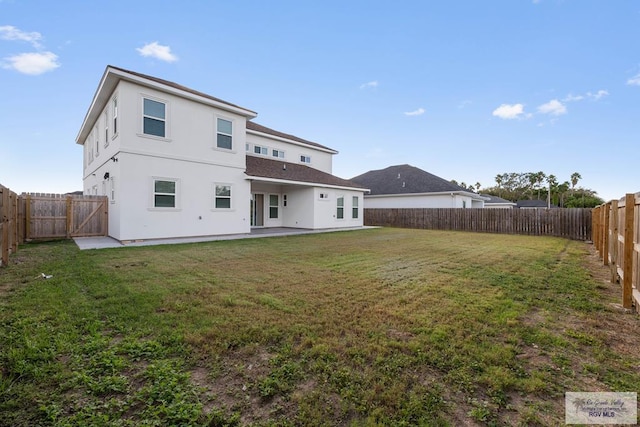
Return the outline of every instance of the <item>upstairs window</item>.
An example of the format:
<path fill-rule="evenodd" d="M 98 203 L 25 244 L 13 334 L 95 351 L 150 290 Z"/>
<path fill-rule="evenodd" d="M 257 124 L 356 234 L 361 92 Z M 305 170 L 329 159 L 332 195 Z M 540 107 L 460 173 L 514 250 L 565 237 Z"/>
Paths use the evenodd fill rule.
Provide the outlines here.
<path fill-rule="evenodd" d="M 337 198 L 337 210 L 336 215 L 338 219 L 343 219 L 344 217 L 344 196 L 343 198 L 342 196 Z"/>
<path fill-rule="evenodd" d="M 145 98 L 143 99 L 143 134 L 155 136 L 164 138 L 166 135 L 166 106 L 164 103 Z"/>
<path fill-rule="evenodd" d="M 232 122 L 221 118 L 217 118 L 217 147 L 224 149 L 232 149 L 232 133 L 233 129 Z"/>
<path fill-rule="evenodd" d="M 118 105 L 117 98 L 113 98 L 112 103 L 112 126 L 113 136 L 117 135 L 118 131 Z"/>
<path fill-rule="evenodd" d="M 284 151 L 280 150 L 273 149 L 272 152 L 272 156 L 275 157 L 280 158 L 284 158 L 285 156 L 285 155 Z"/>
<path fill-rule="evenodd" d="M 108 147 L 109 143 L 109 127 L 108 114 L 105 110 L 104 116 L 105 130 L 105 140 L 104 144 L 105 148 Z"/>
<path fill-rule="evenodd" d="M 231 209 L 231 186 L 227 185 L 215 184 L 215 209 Z"/>
<path fill-rule="evenodd" d="M 176 208 L 176 181 L 168 180 L 154 179 L 154 207 L 159 208 Z"/>
<path fill-rule="evenodd" d="M 310 156 L 302 155 L 300 157 L 300 162 L 309 164 L 311 163 L 311 159 Z"/>
<path fill-rule="evenodd" d="M 357 196 L 353 196 L 352 201 L 352 217 L 353 219 L 357 219 L 359 216 L 359 199 Z"/>
<path fill-rule="evenodd" d="M 267 147 L 257 146 L 259 145 L 254 145 L 254 153 L 263 155 L 267 155 L 268 154 L 268 150 Z"/>

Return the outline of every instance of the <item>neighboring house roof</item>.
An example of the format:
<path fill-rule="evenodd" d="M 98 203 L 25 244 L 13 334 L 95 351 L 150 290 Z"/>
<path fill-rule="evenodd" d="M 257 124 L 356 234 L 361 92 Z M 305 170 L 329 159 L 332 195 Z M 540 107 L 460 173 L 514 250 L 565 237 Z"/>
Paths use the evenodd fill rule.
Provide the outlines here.
<path fill-rule="evenodd" d="M 485 201 L 485 205 L 488 204 L 510 204 L 515 206 L 517 204 L 515 203 L 497 196 L 485 194 L 480 194 L 484 197 L 488 198 L 489 199 Z"/>
<path fill-rule="evenodd" d="M 547 208 L 547 201 L 543 200 L 518 200 L 516 206 L 518 208 Z M 551 204 L 550 208 L 558 208 L 558 206 L 553 204 Z"/>
<path fill-rule="evenodd" d="M 384 169 L 370 171 L 351 179 L 354 182 L 370 189 L 370 195 L 415 194 L 453 192 L 463 192 L 480 197 L 480 196 L 458 185 L 413 166 L 405 164 L 401 165 L 391 166 Z"/>
<path fill-rule="evenodd" d="M 337 154 L 337 151 L 325 146 L 292 135 L 277 131 L 251 121 L 247 121 L 246 126 L 247 130 L 266 134 L 293 141 L 319 148 L 330 151 L 332 153 Z"/>
<path fill-rule="evenodd" d="M 278 180 L 290 182 L 297 182 L 319 184 L 328 186 L 352 188 L 364 190 L 367 189 L 355 183 L 304 165 L 254 156 L 249 154 L 246 158 L 246 173 L 249 177 L 266 178 L 272 180 Z"/>

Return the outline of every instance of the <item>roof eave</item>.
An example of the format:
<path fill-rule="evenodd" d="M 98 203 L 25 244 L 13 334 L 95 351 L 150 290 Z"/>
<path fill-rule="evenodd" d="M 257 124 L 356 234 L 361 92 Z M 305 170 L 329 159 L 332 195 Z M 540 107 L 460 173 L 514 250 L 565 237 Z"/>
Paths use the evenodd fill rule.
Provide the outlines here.
<path fill-rule="evenodd" d="M 258 113 L 247 109 L 228 104 L 174 87 L 140 76 L 129 73 L 124 70 L 108 66 L 105 71 L 88 110 L 86 114 L 79 132 L 76 138 L 76 143 L 82 145 L 90 132 L 90 128 L 89 124 L 93 124 L 106 104 L 109 98 L 121 80 L 127 81 L 175 95 L 184 98 L 207 105 L 244 116 L 248 119 L 256 118 Z"/>
<path fill-rule="evenodd" d="M 275 183 L 282 184 L 295 185 L 309 187 L 314 187 L 327 188 L 349 190 L 353 191 L 366 192 L 371 191 L 365 188 L 344 186 L 328 184 L 321 183 L 315 182 L 310 182 L 290 180 L 281 179 L 247 175 L 247 180 Z"/>
<path fill-rule="evenodd" d="M 251 129 L 246 129 L 247 134 L 252 134 L 274 140 L 285 142 L 291 144 L 300 146 L 309 147 L 315 150 L 322 151 L 332 154 L 338 154 L 339 152 L 335 150 L 325 147 L 321 147 L 316 145 L 308 144 L 290 139 L 281 137 L 267 133 L 258 131 Z"/>

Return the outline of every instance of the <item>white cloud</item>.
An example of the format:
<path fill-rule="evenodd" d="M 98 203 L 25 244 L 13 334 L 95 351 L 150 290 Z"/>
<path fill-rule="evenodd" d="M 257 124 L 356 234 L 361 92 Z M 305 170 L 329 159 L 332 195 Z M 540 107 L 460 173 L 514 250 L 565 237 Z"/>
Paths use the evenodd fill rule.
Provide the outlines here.
<path fill-rule="evenodd" d="M 159 45 L 157 41 L 145 45 L 141 48 L 135 48 L 142 56 L 155 58 L 167 62 L 173 62 L 179 59 L 178 57 L 171 53 L 171 48 L 168 46 Z"/>
<path fill-rule="evenodd" d="M 31 44 L 33 47 L 38 49 L 42 47 L 39 41 L 43 38 L 39 32 L 24 32 L 13 26 L 8 25 L 6 26 L 0 26 L 0 38 L 5 40 L 20 41 L 25 41 Z"/>
<path fill-rule="evenodd" d="M 627 80 L 627 85 L 631 85 L 640 86 L 640 73 Z"/>
<path fill-rule="evenodd" d="M 409 116 L 417 116 L 421 115 L 425 113 L 425 110 L 422 108 L 418 108 L 417 110 L 409 112 L 404 112 L 404 115 Z"/>
<path fill-rule="evenodd" d="M 13 69 L 21 73 L 29 75 L 39 75 L 57 68 L 61 65 L 57 62 L 58 56 L 50 52 L 43 52 L 41 53 L 24 53 L 5 58 L 4 58 L 9 64 L 3 64 L 3 68 Z"/>
<path fill-rule="evenodd" d="M 503 104 L 493 111 L 492 115 L 504 119 L 514 119 L 522 117 L 524 114 L 524 108 L 523 104 L 517 103 L 519 104 Z"/>
<path fill-rule="evenodd" d="M 541 113 L 546 114 L 550 114 L 556 116 L 562 115 L 567 113 L 566 106 L 556 99 L 554 99 L 540 106 L 536 109 Z"/>
<path fill-rule="evenodd" d="M 598 100 L 605 96 L 608 96 L 609 94 L 610 93 L 606 90 L 599 90 L 598 92 L 594 94 L 590 92 L 586 93 L 589 98 L 593 98 L 594 100 Z"/>
<path fill-rule="evenodd" d="M 467 106 L 472 104 L 472 101 L 470 100 L 464 100 L 458 105 L 458 109 L 463 109 Z"/>
<path fill-rule="evenodd" d="M 360 85 L 360 89 L 377 88 L 379 83 L 377 82 L 379 81 L 371 81 Z"/>
<path fill-rule="evenodd" d="M 575 95 L 570 94 L 561 101 L 566 102 L 574 102 L 584 100 L 585 97 L 581 95 L 573 96 Z"/>

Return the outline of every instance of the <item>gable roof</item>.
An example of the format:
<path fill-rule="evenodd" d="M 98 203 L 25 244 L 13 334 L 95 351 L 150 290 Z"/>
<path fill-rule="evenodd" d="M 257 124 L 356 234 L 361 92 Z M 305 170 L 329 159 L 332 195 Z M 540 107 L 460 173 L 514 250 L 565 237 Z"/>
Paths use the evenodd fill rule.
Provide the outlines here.
<path fill-rule="evenodd" d="M 267 134 L 273 136 L 308 145 L 326 150 L 334 154 L 338 153 L 337 151 L 330 148 L 317 143 L 302 139 L 293 135 L 274 130 L 265 126 L 259 124 L 248 120 L 246 123 L 246 127 L 248 131 Z"/>
<path fill-rule="evenodd" d="M 246 155 L 246 169 L 245 174 L 250 177 L 264 178 L 276 180 L 318 184 L 335 187 L 343 187 L 363 190 L 367 189 L 353 182 L 335 176 L 321 171 L 305 165 L 269 159 L 251 155 Z"/>
<path fill-rule="evenodd" d="M 492 195 L 486 194 L 481 194 L 482 196 L 487 198 L 488 200 L 485 201 L 485 205 L 488 204 L 509 204 L 516 205 L 516 203 L 510 201 L 500 197 Z"/>
<path fill-rule="evenodd" d="M 547 208 L 547 201 L 543 200 L 518 200 L 516 204 L 517 209 L 518 208 Z M 558 208 L 558 206 L 551 203 L 550 207 L 553 208 Z"/>
<path fill-rule="evenodd" d="M 182 91 L 224 104 L 228 105 L 228 106 L 245 110 L 252 112 L 255 116 L 257 113 L 240 106 L 210 95 L 206 94 L 176 83 L 156 77 L 137 72 L 114 66 L 109 65 L 106 70 L 110 69 L 119 71 L 148 80 Z"/>
<path fill-rule="evenodd" d="M 475 194 L 466 189 L 416 167 L 406 164 L 393 166 L 378 170 L 373 170 L 352 178 L 350 180 L 371 190 L 370 195 L 413 194 L 445 192 L 463 192 Z"/>
<path fill-rule="evenodd" d="M 256 112 L 209 95 L 186 87 L 173 82 L 144 74 L 108 65 L 105 70 L 88 109 L 76 139 L 76 143 L 82 144 L 92 129 L 94 124 L 112 95 L 118 84 L 122 80 L 169 93 L 198 102 L 209 105 L 244 116 L 250 119 L 257 116 Z"/>

